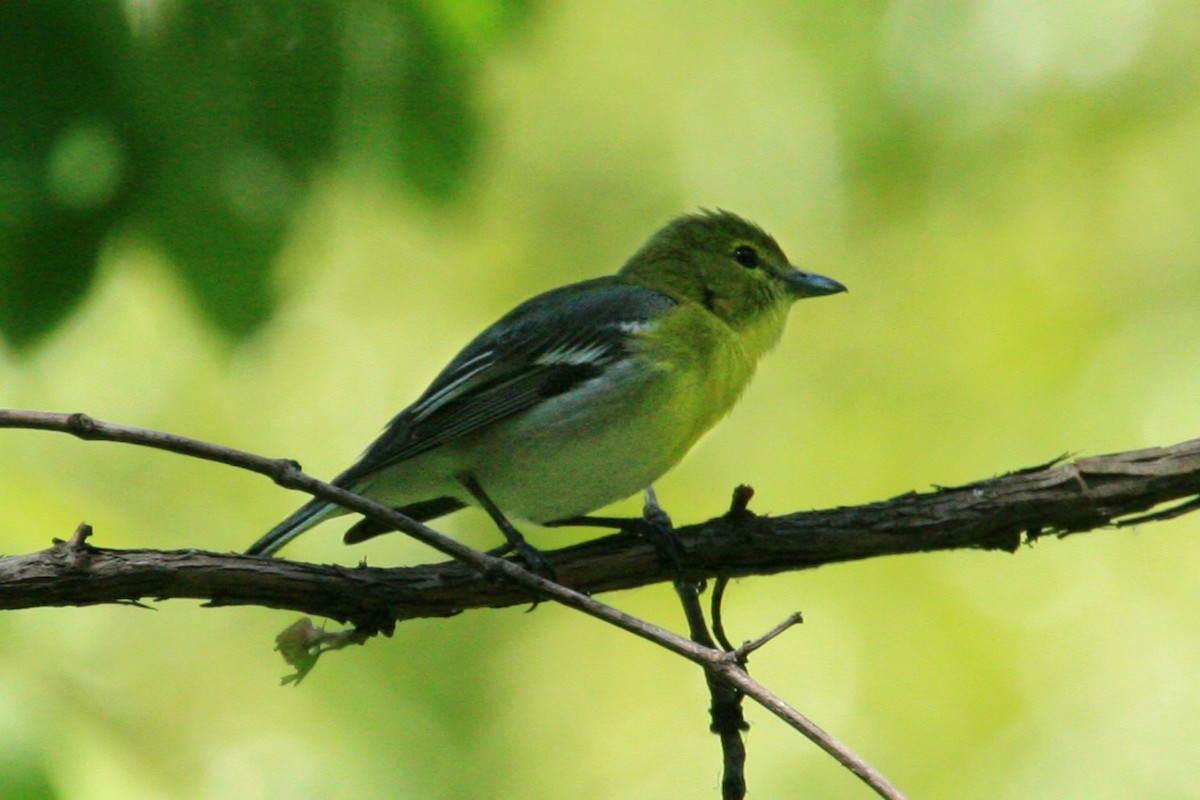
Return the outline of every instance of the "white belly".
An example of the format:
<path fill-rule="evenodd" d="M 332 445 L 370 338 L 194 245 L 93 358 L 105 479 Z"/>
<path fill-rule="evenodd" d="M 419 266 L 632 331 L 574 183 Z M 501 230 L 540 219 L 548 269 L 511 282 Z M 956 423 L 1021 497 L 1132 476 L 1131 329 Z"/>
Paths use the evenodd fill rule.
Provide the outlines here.
<path fill-rule="evenodd" d="M 666 383 L 662 371 L 616 367 L 599 380 L 590 381 L 535 408 L 495 424 L 475 436 L 467 437 L 386 469 L 360 491 L 385 504 L 397 506 L 447 495 L 476 505 L 459 481 L 459 473 L 470 472 L 505 515 L 540 523 L 586 514 L 642 490 L 675 464 L 700 435 L 686 398 L 664 398 Z M 671 383 L 678 391 L 681 384 L 677 375 Z"/>
<path fill-rule="evenodd" d="M 524 414 L 505 421 L 483 443 L 470 449 L 476 478 L 500 508 L 513 515 L 540 523 L 585 514 L 640 491 L 666 472 L 692 444 L 680 430 L 687 427 L 661 410 L 666 406 L 654 396 L 664 390 L 662 373 L 622 374 L 619 367 L 602 381 L 591 381 Z M 655 413 L 644 413 L 645 408 L 655 409 Z"/>

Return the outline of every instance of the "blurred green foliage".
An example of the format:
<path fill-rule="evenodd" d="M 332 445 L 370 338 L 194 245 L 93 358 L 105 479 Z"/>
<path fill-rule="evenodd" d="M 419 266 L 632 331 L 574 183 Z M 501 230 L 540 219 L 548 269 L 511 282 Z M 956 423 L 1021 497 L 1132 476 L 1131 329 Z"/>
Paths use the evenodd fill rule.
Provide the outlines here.
<path fill-rule="evenodd" d="M 30 759 L 28 753 L 7 751 L 0 754 L 0 796 L 9 800 L 55 800 L 61 796 L 54 788 L 51 778 L 47 771 L 36 758 Z"/>
<path fill-rule="evenodd" d="M 55 324 L 81 300 L 90 284 L 103 239 L 127 202 L 129 177 L 121 131 L 129 121 L 116 76 L 130 39 L 115 4 L 15 1 L 0 7 L 0 118 L 0 329 L 16 345 L 28 344 Z"/>
<path fill-rule="evenodd" d="M 266 320 L 274 304 L 268 273 L 316 170 L 346 155 L 343 145 L 409 190 L 427 199 L 448 200 L 459 194 L 477 152 L 480 123 L 472 98 L 480 48 L 519 16 L 519 4 L 500 0 L 480 5 L 491 22 L 486 28 L 464 26 L 454 7 L 395 0 L 358 4 L 305 0 L 183 0 L 161 3 L 124 3 L 119 0 L 10 0 L 0 10 L 0 243 L 0 332 L 18 349 L 38 342 L 78 304 L 91 285 L 102 247 L 117 230 L 150 236 L 166 251 L 207 317 L 230 336 L 242 337 Z"/>
<path fill-rule="evenodd" d="M 905 0 L 850 2 L 627 0 L 216 3 L 128 0 L 122 4 L 10 1 L 0 5 L 3 335 L 21 350 L 0 345 L 0 405 L 76 411 L 301 460 L 314 475 L 335 475 L 481 327 L 539 290 L 612 271 L 667 217 L 702 206 L 724 206 L 764 224 L 796 262 L 846 282 L 850 294 L 794 308 L 789 329 L 737 409 L 655 488 L 680 524 L 722 513 L 733 485 L 751 483 L 760 514 L 865 502 L 1030 465 L 1068 450 L 1088 455 L 1196 437 L 1200 386 L 1200 34 L 1191 0 Z M 297 690 L 276 687 L 288 669 L 272 644 L 295 614 L 174 602 L 138 608 L 47 609 L 0 614 L 0 797 L 77 800 L 336 800 L 717 797 L 719 749 L 707 729 L 704 682 L 694 667 L 552 604 L 400 624 L 393 637 L 327 655 Z M 799 608 L 807 622 L 753 655 L 752 672 L 917 798 L 1193 798 L 1200 709 L 1200 518 L 1148 526 L 1041 541 L 1013 556 L 975 553 L 911 556 L 739 581 L 728 590 L 725 620 L 733 639 L 754 638 Z M 258 477 L 165 454 L 19 430 L 0 435 L 0 551 L 36 551 L 88 520 L 100 547 L 242 549 L 302 500 Z M 749 708 L 751 797 L 863 798 L 862 786 L 795 734 Z M 346 564 L 405 565 L 436 557 L 399 536 L 346 549 L 333 521 L 288 547 L 286 557 Z M 604 596 L 607 601 L 678 631 L 684 622 L 667 586 Z M 487 517 L 470 509 L 443 521 L 446 532 L 478 546 L 496 544 Z M 527 536 L 547 549 L 592 533 L 529 527 Z"/>

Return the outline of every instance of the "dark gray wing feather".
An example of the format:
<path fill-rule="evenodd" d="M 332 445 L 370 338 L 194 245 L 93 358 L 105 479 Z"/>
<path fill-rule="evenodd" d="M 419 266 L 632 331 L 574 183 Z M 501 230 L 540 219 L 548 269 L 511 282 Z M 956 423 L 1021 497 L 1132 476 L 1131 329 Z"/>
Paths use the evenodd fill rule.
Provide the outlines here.
<path fill-rule="evenodd" d="M 553 290 L 523 303 L 477 337 L 442 371 L 419 399 L 393 419 L 382 434 L 354 465 L 336 479 L 337 484 L 349 487 L 378 470 L 416 456 L 524 410 L 602 374 L 606 368 L 629 352 L 630 341 L 638 329 L 676 304 L 666 295 L 606 277 Z"/>

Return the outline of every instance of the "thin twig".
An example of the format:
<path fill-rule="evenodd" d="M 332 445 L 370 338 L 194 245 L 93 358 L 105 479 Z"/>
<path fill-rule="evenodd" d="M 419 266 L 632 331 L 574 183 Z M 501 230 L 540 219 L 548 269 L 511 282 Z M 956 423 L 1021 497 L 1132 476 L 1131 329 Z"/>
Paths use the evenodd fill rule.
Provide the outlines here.
<path fill-rule="evenodd" d="M 905 795 L 880 773 L 852 752 L 849 748 L 826 732 L 809 719 L 755 680 L 735 661 L 727 661 L 715 668 L 721 676 L 735 686 L 746 696 L 754 700 L 774 715 L 802 734 L 858 777 L 882 797 L 892 800 L 905 800 Z"/>
<path fill-rule="evenodd" d="M 383 523 L 485 574 L 499 577 L 517 584 L 535 596 L 543 595 L 651 641 L 701 664 L 711 661 L 712 657 L 692 641 L 525 570 L 516 562 L 475 550 L 386 506 L 314 478 L 302 472 L 294 460 L 266 458 L 250 453 L 181 436 L 104 422 L 85 415 L 34 411 L 0 410 L 0 427 L 22 427 L 64 432 L 89 440 L 105 440 L 161 449 L 214 461 L 266 475 L 282 486 L 301 490 Z"/>
<path fill-rule="evenodd" d="M 542 595 L 645 639 L 719 674 L 795 727 L 794 718 L 804 717 L 751 679 L 729 653 L 707 647 L 523 569 L 518 563 L 474 550 L 390 508 L 304 474 L 296 462 L 285 459 L 268 459 L 254 454 L 177 435 L 107 423 L 85 415 L 0 409 L 0 427 L 18 427 L 64 432 L 86 440 L 106 440 L 156 448 L 218 462 L 267 475 L 279 485 L 305 491 L 390 526 L 485 574 L 513 582 L 537 597 Z M 798 729 L 884 797 L 901 797 L 884 778 L 830 736 L 813 734 L 820 729 L 810 723 L 811 730 Z M 87 534 L 80 534 L 77 545 L 82 548 Z M 253 557 L 242 557 L 251 561 L 263 560 Z"/>
<path fill-rule="evenodd" d="M 710 602 L 710 614 L 712 621 L 713 634 L 721 649 L 730 652 L 735 650 L 725 631 L 723 613 L 723 603 L 725 592 L 729 584 L 729 579 L 725 576 L 720 576 L 715 579 Z"/>
<path fill-rule="evenodd" d="M 676 529 L 691 580 L 765 575 L 888 555 L 963 549 L 1014 551 L 1046 532 L 1057 535 L 1105 528 L 1155 506 L 1200 495 L 1200 443 L 1199 439 L 1165 447 L 1086 458 L 1071 464 L 1024 471 L 933 492 L 905 494 L 884 502 L 766 517 L 744 511 Z M 124 596 L 218 599 L 221 604 L 267 605 L 337 619 L 442 617 L 473 608 L 495 608 L 527 603 L 531 594 L 516 583 L 499 583 L 453 562 L 401 568 L 353 570 L 350 583 L 344 569 L 282 560 L 253 560 L 202 551 L 119 550 L 95 548 L 90 564 L 94 581 L 51 580 L 56 562 L 40 553 L 0 559 L 0 608 L 93 604 Z M 561 582 L 589 595 L 675 579 L 673 570 L 643 537 L 617 533 L 546 553 Z M 0 412 L 0 427 L 38 427 L 53 430 L 66 415 L 53 415 L 49 423 L 40 412 Z M 285 477 L 292 462 L 256 457 L 263 473 Z M 1081 491 L 1078 473 L 1087 476 L 1088 493 Z M 189 575 L 185 583 L 176 578 L 181 570 Z"/>
<path fill-rule="evenodd" d="M 739 662 L 745 664 L 750 654 L 763 646 L 792 627 L 803 623 L 803 618 L 801 612 L 794 612 L 780 623 L 758 638 L 747 642 L 733 651 L 737 654 Z"/>

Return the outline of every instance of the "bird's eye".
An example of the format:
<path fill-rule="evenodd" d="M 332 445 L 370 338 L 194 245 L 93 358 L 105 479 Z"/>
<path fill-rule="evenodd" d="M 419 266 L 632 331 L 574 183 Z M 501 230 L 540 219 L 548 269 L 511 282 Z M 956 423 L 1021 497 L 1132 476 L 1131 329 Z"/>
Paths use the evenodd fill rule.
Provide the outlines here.
<path fill-rule="evenodd" d="M 755 268 L 759 266 L 759 256 L 754 248 L 746 245 L 738 246 L 733 252 L 732 256 L 740 265 L 749 269 Z"/>

